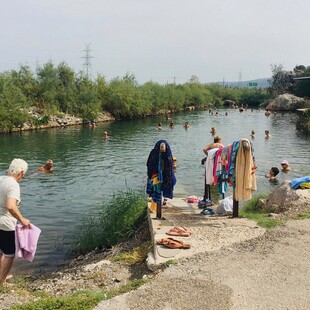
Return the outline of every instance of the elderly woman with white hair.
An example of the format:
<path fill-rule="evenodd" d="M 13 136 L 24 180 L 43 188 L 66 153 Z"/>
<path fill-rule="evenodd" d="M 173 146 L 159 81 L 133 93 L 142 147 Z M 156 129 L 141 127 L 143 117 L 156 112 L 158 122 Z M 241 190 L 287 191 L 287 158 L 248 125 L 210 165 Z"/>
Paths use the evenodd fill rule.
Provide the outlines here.
<path fill-rule="evenodd" d="M 19 210 L 20 200 L 21 202 L 20 193 L 20 188 L 19 183 L 24 177 L 28 169 L 28 165 L 23 159 L 14 159 L 10 164 L 7 176 L 0 176 L 0 286 L 2 286 L 6 279 L 12 267 L 15 255 L 16 246 L 15 245 L 15 231 L 18 220 L 23 226 L 30 227 L 30 221 L 22 216 Z"/>

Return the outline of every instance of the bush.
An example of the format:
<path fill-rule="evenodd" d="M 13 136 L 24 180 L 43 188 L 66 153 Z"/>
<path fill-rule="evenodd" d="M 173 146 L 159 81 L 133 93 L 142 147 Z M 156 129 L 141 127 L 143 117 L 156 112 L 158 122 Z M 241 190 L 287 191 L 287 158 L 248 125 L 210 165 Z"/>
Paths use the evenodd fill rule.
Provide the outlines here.
<path fill-rule="evenodd" d="M 145 218 L 146 214 L 147 204 L 145 197 L 141 194 L 138 194 L 128 189 L 125 193 L 121 191 L 114 195 L 110 202 L 105 203 L 104 202 L 97 215 L 84 215 L 82 218 L 81 223 L 77 228 L 75 245 L 73 251 L 79 253 L 85 253 L 93 250 L 97 248 L 108 248 L 132 236 Z"/>

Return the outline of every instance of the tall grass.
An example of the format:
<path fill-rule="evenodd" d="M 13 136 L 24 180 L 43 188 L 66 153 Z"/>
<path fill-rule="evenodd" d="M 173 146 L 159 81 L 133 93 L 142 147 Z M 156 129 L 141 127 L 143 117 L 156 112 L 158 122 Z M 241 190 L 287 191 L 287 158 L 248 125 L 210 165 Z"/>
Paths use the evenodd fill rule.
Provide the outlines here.
<path fill-rule="evenodd" d="M 146 214 L 147 204 L 145 197 L 143 194 L 136 193 L 132 190 L 129 189 L 125 191 L 121 191 L 115 194 L 110 201 L 104 202 L 98 211 L 98 215 L 89 215 L 85 214 L 81 219 L 81 224 L 77 226 L 76 235 L 76 240 L 73 249 L 74 252 L 84 254 L 97 248 L 108 248 L 132 236 L 138 227 L 145 218 Z"/>

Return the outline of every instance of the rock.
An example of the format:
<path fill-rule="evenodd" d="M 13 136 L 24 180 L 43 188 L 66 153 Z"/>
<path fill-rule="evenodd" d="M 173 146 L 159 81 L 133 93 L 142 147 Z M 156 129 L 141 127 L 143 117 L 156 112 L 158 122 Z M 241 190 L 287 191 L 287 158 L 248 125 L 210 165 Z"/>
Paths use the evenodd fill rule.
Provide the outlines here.
<path fill-rule="evenodd" d="M 225 100 L 223 104 L 223 106 L 232 107 L 236 104 L 235 101 L 229 100 Z"/>
<path fill-rule="evenodd" d="M 274 218 L 278 218 L 279 216 L 279 214 L 274 213 L 270 213 L 269 212 L 268 217 Z"/>
<path fill-rule="evenodd" d="M 257 205 L 258 203 L 258 207 L 263 208 L 265 206 L 266 202 L 266 200 L 261 198 L 260 200 L 259 198 Z"/>
<path fill-rule="evenodd" d="M 274 111 L 295 111 L 298 109 L 306 108 L 310 107 L 310 104 L 306 102 L 303 98 L 298 97 L 291 94 L 284 94 L 277 97 L 277 98 L 270 102 L 266 108 L 267 110 Z"/>
<path fill-rule="evenodd" d="M 98 113 L 98 116 L 96 121 L 99 122 L 111 121 L 115 121 L 115 119 L 110 113 L 106 112 L 102 112 Z"/>
<path fill-rule="evenodd" d="M 290 181 L 284 181 L 276 187 L 271 194 L 267 197 L 263 206 L 264 210 L 271 213 L 281 213 L 288 212 L 288 214 L 292 213 L 297 214 L 310 205 L 310 189 L 298 189 L 296 190 L 291 188 Z"/>

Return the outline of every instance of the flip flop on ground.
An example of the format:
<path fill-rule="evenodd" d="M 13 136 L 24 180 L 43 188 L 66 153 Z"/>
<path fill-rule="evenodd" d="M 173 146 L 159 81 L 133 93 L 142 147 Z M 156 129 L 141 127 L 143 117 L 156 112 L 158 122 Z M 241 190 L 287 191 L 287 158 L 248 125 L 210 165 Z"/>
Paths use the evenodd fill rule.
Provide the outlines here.
<path fill-rule="evenodd" d="M 166 233 L 167 235 L 178 236 L 182 236 L 186 237 L 191 235 L 191 233 L 186 227 L 180 226 L 178 227 L 174 227 L 167 232 Z"/>
<path fill-rule="evenodd" d="M 165 238 L 157 240 L 156 239 L 156 244 L 161 245 L 163 245 L 169 248 L 176 249 L 188 249 L 192 246 L 189 244 L 187 244 L 179 240 L 178 240 L 171 238 Z"/>

